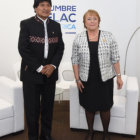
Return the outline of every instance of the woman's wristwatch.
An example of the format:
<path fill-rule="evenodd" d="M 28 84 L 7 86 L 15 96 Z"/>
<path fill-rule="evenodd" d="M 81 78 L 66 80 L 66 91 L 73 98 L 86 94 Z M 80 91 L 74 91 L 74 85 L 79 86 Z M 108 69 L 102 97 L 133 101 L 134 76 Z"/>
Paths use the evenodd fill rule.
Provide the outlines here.
<path fill-rule="evenodd" d="M 121 77 L 121 73 L 119 73 L 115 75 L 118 77 Z"/>

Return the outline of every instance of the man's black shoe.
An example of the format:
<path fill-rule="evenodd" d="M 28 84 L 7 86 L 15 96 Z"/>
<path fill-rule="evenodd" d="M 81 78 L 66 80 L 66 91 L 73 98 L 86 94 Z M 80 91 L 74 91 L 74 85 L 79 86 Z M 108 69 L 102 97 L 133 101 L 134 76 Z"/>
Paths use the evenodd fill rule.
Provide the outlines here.
<path fill-rule="evenodd" d="M 53 137 L 49 136 L 40 136 L 40 140 L 51 140 L 55 140 L 51 138 Z"/>

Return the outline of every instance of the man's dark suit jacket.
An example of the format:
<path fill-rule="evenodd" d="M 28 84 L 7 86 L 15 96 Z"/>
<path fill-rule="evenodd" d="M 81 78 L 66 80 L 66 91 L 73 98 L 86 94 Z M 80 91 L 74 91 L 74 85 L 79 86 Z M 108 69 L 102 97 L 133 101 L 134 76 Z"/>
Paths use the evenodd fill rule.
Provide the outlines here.
<path fill-rule="evenodd" d="M 52 64 L 56 66 L 56 68 L 50 78 L 45 78 L 49 81 L 56 81 L 58 78 L 58 67 L 62 58 L 63 53 L 64 49 L 64 44 L 62 39 L 62 35 L 61 31 L 60 24 L 48 18 L 47 23 L 48 41 L 49 47 L 48 51 L 48 55 L 47 59 L 44 59 L 44 54 L 45 36 L 44 23 L 36 16 L 25 20 L 21 21 L 20 27 L 21 27 L 18 46 L 19 52 L 22 58 L 20 80 L 24 82 L 31 82 L 37 84 L 42 84 L 44 80 L 43 79 L 44 76 L 36 71 L 41 65 Z"/>

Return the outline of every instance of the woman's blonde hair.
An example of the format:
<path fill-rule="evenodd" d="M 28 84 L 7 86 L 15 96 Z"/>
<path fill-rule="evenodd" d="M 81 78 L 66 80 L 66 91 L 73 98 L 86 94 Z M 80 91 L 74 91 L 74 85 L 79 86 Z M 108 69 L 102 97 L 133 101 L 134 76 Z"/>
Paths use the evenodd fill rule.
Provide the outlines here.
<path fill-rule="evenodd" d="M 85 21 L 87 14 L 92 15 L 93 15 L 97 16 L 99 23 L 99 25 L 101 20 L 99 15 L 97 11 L 96 10 L 92 10 L 90 9 L 84 14 L 83 19 L 84 26 L 86 29 L 85 22 Z"/>

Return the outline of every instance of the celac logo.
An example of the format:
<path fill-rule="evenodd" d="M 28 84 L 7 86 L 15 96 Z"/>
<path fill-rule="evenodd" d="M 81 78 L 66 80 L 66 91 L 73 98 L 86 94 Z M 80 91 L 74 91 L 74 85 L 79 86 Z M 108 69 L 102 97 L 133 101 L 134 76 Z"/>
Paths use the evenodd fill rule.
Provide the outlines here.
<path fill-rule="evenodd" d="M 53 4 L 51 13 L 49 17 L 54 20 L 60 23 L 63 31 L 67 34 L 75 34 L 76 32 L 76 24 L 75 26 L 76 20 L 76 6 L 74 5 L 70 6 L 72 5 L 60 5 L 58 6 L 54 5 Z"/>

